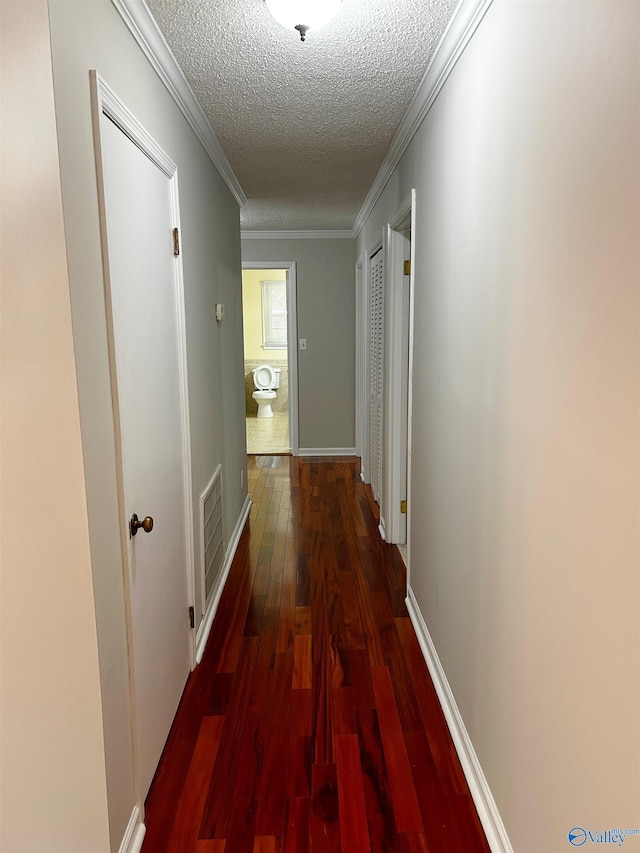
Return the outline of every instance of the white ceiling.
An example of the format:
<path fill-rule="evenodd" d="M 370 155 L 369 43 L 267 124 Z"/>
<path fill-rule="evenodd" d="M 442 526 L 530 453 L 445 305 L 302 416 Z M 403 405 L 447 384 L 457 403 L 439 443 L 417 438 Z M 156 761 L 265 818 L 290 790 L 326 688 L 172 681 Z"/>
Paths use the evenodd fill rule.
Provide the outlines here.
<path fill-rule="evenodd" d="M 263 0 L 147 0 L 147 3 L 205 113 L 248 199 L 240 213 L 244 230 L 350 230 L 457 4 L 457 0 L 343 0 L 340 12 L 326 28 L 310 31 L 304 44 L 295 31 L 287 31 L 273 20 Z"/>

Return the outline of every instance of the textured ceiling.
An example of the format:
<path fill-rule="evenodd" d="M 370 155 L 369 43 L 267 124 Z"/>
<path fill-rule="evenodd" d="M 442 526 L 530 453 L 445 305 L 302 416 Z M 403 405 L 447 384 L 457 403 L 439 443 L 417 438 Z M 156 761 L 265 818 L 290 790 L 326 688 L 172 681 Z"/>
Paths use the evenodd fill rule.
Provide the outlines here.
<path fill-rule="evenodd" d="M 273 20 L 263 0 L 147 0 L 149 7 L 210 122 L 248 199 L 241 211 L 242 228 L 252 230 L 350 229 L 457 4 L 457 0 L 344 0 L 339 13 L 327 27 L 309 33 L 304 44 L 295 31 L 287 31 Z"/>

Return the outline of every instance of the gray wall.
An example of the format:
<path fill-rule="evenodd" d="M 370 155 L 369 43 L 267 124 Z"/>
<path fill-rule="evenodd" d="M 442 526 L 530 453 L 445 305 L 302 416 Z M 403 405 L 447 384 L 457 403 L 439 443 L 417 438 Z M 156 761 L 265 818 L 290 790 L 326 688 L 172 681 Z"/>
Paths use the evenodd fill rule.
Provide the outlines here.
<path fill-rule="evenodd" d="M 113 421 L 109 373 L 95 169 L 89 93 L 89 69 L 95 68 L 178 165 L 187 328 L 196 560 L 200 557 L 197 535 L 198 498 L 219 463 L 223 463 L 225 524 L 227 542 L 243 505 L 247 487 L 240 488 L 240 472 L 246 468 L 244 417 L 240 243 L 238 206 L 179 111 L 108 0 L 78 3 L 73 0 L 50 0 L 55 94 L 81 419 L 101 675 L 112 850 L 117 850 L 134 804 L 122 562 L 120 548 Z M 225 302 L 226 316 L 221 326 L 215 322 L 215 302 Z M 199 617 L 203 602 L 196 601 L 196 611 Z"/>
<path fill-rule="evenodd" d="M 517 853 L 565 850 L 568 830 L 577 823 L 591 829 L 637 825 L 640 792 L 639 475 L 640 135 L 639 5 L 635 3 L 495 2 L 454 70 L 358 238 L 358 254 L 369 248 L 412 186 L 416 188 L 415 324 L 411 484 L 411 583 L 512 842 Z"/>
<path fill-rule="evenodd" d="M 355 267 L 354 241 L 350 239 L 293 239 L 282 240 L 244 239 L 242 243 L 242 261 L 297 262 L 297 303 L 298 337 L 308 339 L 307 352 L 298 352 L 299 440 L 300 449 L 354 448 L 355 442 Z"/>

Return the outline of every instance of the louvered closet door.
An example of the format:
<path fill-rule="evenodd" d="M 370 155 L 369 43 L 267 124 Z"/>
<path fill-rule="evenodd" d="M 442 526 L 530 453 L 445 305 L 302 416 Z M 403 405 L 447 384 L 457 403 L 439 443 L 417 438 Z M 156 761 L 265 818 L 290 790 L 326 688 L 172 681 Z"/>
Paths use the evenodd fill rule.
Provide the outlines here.
<path fill-rule="evenodd" d="M 383 373 L 384 363 L 383 359 L 384 339 L 384 300 L 382 250 L 380 250 L 371 258 L 369 291 L 370 300 L 369 353 L 370 357 L 369 372 L 369 462 L 370 482 L 374 497 L 379 504 L 382 490 L 382 456 L 383 444 L 382 440 L 383 420 Z"/>

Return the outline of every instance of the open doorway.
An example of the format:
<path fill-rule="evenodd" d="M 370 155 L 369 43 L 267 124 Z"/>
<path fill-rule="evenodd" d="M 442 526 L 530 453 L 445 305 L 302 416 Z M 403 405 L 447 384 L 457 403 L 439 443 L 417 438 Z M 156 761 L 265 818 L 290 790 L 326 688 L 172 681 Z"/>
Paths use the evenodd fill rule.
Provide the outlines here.
<path fill-rule="evenodd" d="M 243 264 L 243 302 L 244 364 L 247 448 L 248 454 L 285 454 L 295 452 L 297 445 L 297 369 L 295 339 L 295 264 L 283 264 L 278 266 L 251 264 Z"/>

